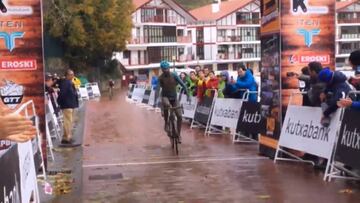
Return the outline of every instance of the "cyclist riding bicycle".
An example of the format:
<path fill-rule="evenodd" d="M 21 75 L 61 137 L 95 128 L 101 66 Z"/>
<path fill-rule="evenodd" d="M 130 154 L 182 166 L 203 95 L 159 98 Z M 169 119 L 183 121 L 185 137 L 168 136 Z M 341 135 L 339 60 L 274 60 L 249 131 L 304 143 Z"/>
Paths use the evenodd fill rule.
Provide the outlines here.
<path fill-rule="evenodd" d="M 115 82 L 111 79 L 110 79 L 108 84 L 109 86 L 109 88 L 113 88 L 115 84 Z"/>
<path fill-rule="evenodd" d="M 162 101 L 164 115 L 163 115 L 165 122 L 165 132 L 166 130 L 168 114 L 169 113 L 168 108 L 172 107 L 179 107 L 179 100 L 178 102 L 177 95 L 177 84 L 181 85 L 185 91 L 185 92 L 187 96 L 187 100 L 190 101 L 188 90 L 186 86 L 179 77 L 176 73 L 171 73 L 170 70 L 170 64 L 166 61 L 162 61 L 160 64 L 161 69 L 163 73 L 159 76 L 158 83 L 155 95 L 155 98 L 158 98 L 160 88 L 162 88 L 161 95 L 161 103 Z M 181 143 L 181 136 L 182 114 L 182 109 L 178 108 L 175 112 L 177 119 L 177 126 L 179 135 L 179 143 Z"/>

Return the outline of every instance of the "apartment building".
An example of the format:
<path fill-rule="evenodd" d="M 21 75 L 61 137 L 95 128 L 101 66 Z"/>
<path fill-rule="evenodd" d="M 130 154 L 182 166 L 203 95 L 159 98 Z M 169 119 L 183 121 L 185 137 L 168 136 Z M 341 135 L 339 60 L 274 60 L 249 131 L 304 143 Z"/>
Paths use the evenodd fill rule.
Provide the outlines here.
<path fill-rule="evenodd" d="M 257 0 L 239 0 L 215 1 L 211 4 L 194 10 L 188 11 L 183 8 L 173 0 L 132 0 L 136 10 L 132 15 L 133 24 L 132 37 L 128 42 L 126 51 L 119 53 L 115 53 L 114 57 L 120 61 L 127 71 L 132 72 L 136 75 L 145 75 L 149 78 L 153 75 L 158 74 L 159 66 L 159 62 L 163 59 L 170 61 L 173 65 L 180 68 L 185 67 L 193 67 L 197 65 L 210 68 L 214 70 L 231 70 L 239 63 L 244 63 L 251 67 L 257 69 L 260 59 L 260 43 L 259 39 L 260 27 L 260 2 Z"/>
<path fill-rule="evenodd" d="M 256 0 L 234 0 L 222 1 L 218 0 L 209 5 L 192 10 L 189 12 L 198 20 L 187 27 L 196 37 L 193 46 L 192 52 L 196 54 L 195 57 L 198 64 L 214 70 L 233 70 L 239 63 L 243 63 L 254 69 L 258 70 L 261 53 L 260 50 L 260 1 Z"/>
<path fill-rule="evenodd" d="M 160 61 L 164 59 L 173 62 L 184 62 L 193 60 L 191 51 L 192 41 L 191 33 L 188 33 L 187 25 L 195 21 L 195 18 L 178 4 L 174 1 L 170 0 L 133 0 L 135 10 L 132 16 L 133 25 L 132 32 L 132 38 L 128 42 L 126 51 L 119 53 L 115 53 L 114 56 L 124 66 L 126 70 L 135 73 L 135 75 L 149 76 L 158 72 Z"/>
<path fill-rule="evenodd" d="M 348 58 L 351 52 L 354 50 L 360 49 L 360 0 L 351 0 L 347 1 L 336 2 L 337 17 L 336 42 L 336 58 L 337 68 L 341 69 L 348 66 L 347 61 L 348 63 Z"/>

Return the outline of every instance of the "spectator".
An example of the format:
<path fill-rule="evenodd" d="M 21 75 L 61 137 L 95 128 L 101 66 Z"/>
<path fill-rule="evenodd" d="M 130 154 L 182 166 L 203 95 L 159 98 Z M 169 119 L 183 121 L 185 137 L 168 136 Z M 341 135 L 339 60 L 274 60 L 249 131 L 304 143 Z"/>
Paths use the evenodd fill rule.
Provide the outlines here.
<path fill-rule="evenodd" d="M 1 107 L 0 108 L 0 140 L 7 140 L 15 142 L 26 142 L 34 138 L 36 134 L 36 129 L 33 125 L 32 121 L 31 121 L 20 115 L 11 114 L 11 112 Z"/>
<path fill-rule="evenodd" d="M 346 96 L 351 89 L 350 87 L 346 82 L 347 78 L 344 74 L 338 71 L 333 72 L 329 68 L 325 68 L 319 73 L 318 77 L 320 81 L 326 83 L 326 88 L 324 92 L 320 94 L 320 99 L 322 102 L 323 113 L 323 117 L 321 121 L 322 125 L 328 127 L 330 123 L 330 115 L 335 112 L 338 108 L 337 103 L 343 96 L 345 94 Z"/>
<path fill-rule="evenodd" d="M 153 76 L 151 82 L 152 90 L 156 90 L 157 89 L 158 81 L 158 77 L 157 76 Z"/>
<path fill-rule="evenodd" d="M 251 73 L 249 69 L 248 71 L 244 65 L 240 65 L 240 66 L 238 69 L 238 76 L 237 80 L 232 86 L 233 92 L 234 98 L 243 98 L 243 96 L 246 90 L 253 91 L 257 91 L 257 85 L 254 77 Z M 249 97 L 249 101 L 253 102 L 257 102 L 257 94 L 250 94 Z"/>
<path fill-rule="evenodd" d="M 73 117 L 73 113 L 75 108 L 78 108 L 79 104 L 78 101 L 78 97 L 76 89 L 73 83 L 72 82 L 74 76 L 74 72 L 70 69 L 66 71 L 66 78 L 60 82 L 60 93 L 58 99 L 58 103 L 63 112 L 64 118 L 64 135 L 62 140 L 61 143 L 70 145 L 73 144 L 72 133 Z"/>
<path fill-rule="evenodd" d="M 208 81 L 209 77 L 208 79 L 209 76 L 209 72 L 210 74 L 209 68 L 205 67 L 204 66 L 203 72 L 204 70 L 205 77 Z"/>
<path fill-rule="evenodd" d="M 324 82 L 319 81 L 318 76 L 321 71 L 323 68 L 321 63 L 317 62 L 312 62 L 308 64 L 310 77 L 308 83 L 309 81 L 310 88 L 307 95 L 309 103 L 309 106 L 318 107 L 321 105 L 320 94 L 325 91 L 326 85 Z"/>
<path fill-rule="evenodd" d="M 219 97 L 222 98 L 230 98 L 231 96 L 231 91 L 232 93 L 231 86 L 232 88 L 231 82 L 230 80 L 228 71 L 222 71 L 220 74 L 219 91 Z"/>
<path fill-rule="evenodd" d="M 205 79 L 205 75 L 203 70 L 200 70 L 199 73 L 199 78 L 197 84 L 197 97 L 199 102 L 202 102 L 205 92 L 206 88 Z"/>
<path fill-rule="evenodd" d="M 214 89 L 215 90 L 218 91 L 219 81 L 217 77 L 214 72 L 215 71 L 210 71 L 208 76 L 209 78 L 206 83 L 205 86 L 206 84 L 206 91 L 205 95 L 208 97 L 214 97 L 215 93 Z"/>
<path fill-rule="evenodd" d="M 196 90 L 198 79 L 196 76 L 196 73 L 193 71 L 190 72 L 189 88 L 189 94 L 192 96 L 196 96 Z"/>
<path fill-rule="evenodd" d="M 54 83 L 53 78 L 51 74 L 46 74 L 45 77 L 45 91 L 48 95 L 50 99 L 52 105 L 54 109 L 56 116 L 58 116 L 59 110 L 59 109 L 56 102 L 55 95 L 54 97 L 55 92 L 54 87 L 53 89 Z"/>
<path fill-rule="evenodd" d="M 195 65 L 195 70 L 197 76 L 200 70 L 201 70 L 201 66 L 197 65 L 196 67 Z"/>
<path fill-rule="evenodd" d="M 181 72 L 180 74 L 180 78 L 181 80 L 185 85 L 188 89 L 189 91 L 189 79 L 188 75 L 184 72 Z M 182 94 L 186 91 L 181 87 L 183 86 L 179 85 L 177 87 L 178 89 L 178 93 L 179 91 L 181 95 Z"/>
<path fill-rule="evenodd" d="M 360 77 L 360 50 L 356 50 L 351 53 L 349 58 L 349 62 L 355 72 L 355 76 Z"/>
<path fill-rule="evenodd" d="M 130 74 L 129 80 L 130 84 L 132 84 L 136 85 L 137 83 L 137 76 L 131 75 Z"/>

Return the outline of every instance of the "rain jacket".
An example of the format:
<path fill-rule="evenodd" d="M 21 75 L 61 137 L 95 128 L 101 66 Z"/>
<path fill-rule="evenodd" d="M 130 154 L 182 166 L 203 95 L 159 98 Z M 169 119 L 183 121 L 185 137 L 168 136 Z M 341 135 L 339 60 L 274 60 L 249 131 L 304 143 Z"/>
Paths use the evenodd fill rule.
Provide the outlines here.
<path fill-rule="evenodd" d="M 245 89 L 251 91 L 257 91 L 257 85 L 255 79 L 250 71 L 248 69 L 243 77 L 238 76 L 236 83 L 232 85 L 233 93 L 235 94 L 235 98 L 243 98 L 245 91 L 240 91 L 238 90 Z M 257 94 L 250 94 L 249 97 L 249 101 L 252 102 L 257 102 Z"/>
<path fill-rule="evenodd" d="M 327 99 L 326 104 L 327 102 L 328 107 L 324 112 L 324 116 L 328 116 L 334 112 L 338 109 L 337 102 L 338 101 L 343 97 L 343 92 L 346 96 L 351 89 L 350 86 L 346 83 L 347 79 L 347 77 L 342 73 L 338 71 L 335 71 L 333 77 L 333 78 L 330 83 L 328 83 L 326 88 L 325 91 L 326 94 L 331 94 L 331 97 Z"/>
<path fill-rule="evenodd" d="M 199 79 L 197 83 L 197 97 L 199 102 L 201 102 L 203 99 L 205 93 L 206 87 L 205 81 L 200 79 Z"/>
<path fill-rule="evenodd" d="M 206 90 L 205 95 L 208 97 L 214 97 L 214 93 L 213 89 L 216 89 L 217 91 L 219 84 L 219 82 L 217 78 L 210 78 L 212 79 L 208 79 L 208 81 L 206 83 Z"/>

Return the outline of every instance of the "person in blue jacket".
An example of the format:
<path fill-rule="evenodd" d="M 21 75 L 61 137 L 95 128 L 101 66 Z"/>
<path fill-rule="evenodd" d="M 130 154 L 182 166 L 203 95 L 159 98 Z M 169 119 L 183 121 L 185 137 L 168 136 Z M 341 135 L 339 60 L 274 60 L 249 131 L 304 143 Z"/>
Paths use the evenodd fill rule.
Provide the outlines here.
<path fill-rule="evenodd" d="M 158 81 L 158 77 L 157 76 L 153 76 L 151 82 L 152 90 L 156 90 L 157 89 Z"/>
<path fill-rule="evenodd" d="M 236 82 L 232 84 L 232 88 L 231 89 L 233 90 L 232 94 L 234 95 L 233 98 L 243 98 L 243 96 L 246 91 L 246 90 L 253 91 L 257 91 L 257 84 L 251 70 L 247 69 L 244 65 L 240 65 L 238 69 L 238 77 Z M 249 101 L 252 102 L 257 102 L 257 94 L 255 93 L 253 93 L 249 95 Z"/>

